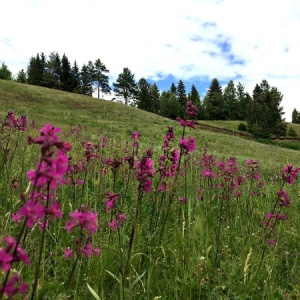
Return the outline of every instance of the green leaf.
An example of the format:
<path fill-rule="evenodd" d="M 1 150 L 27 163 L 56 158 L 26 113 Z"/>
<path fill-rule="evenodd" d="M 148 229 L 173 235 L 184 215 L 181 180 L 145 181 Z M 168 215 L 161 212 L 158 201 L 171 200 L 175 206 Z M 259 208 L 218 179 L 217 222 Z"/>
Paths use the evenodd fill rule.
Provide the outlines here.
<path fill-rule="evenodd" d="M 87 286 L 89 290 L 96 300 L 102 300 L 100 298 L 93 288 L 87 283 Z"/>

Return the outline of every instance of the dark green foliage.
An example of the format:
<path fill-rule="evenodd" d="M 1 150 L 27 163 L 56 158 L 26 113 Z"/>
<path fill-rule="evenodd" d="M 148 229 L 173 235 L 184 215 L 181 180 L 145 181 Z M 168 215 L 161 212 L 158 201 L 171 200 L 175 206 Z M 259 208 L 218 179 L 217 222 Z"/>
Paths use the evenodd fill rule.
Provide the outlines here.
<path fill-rule="evenodd" d="M 249 93 L 245 92 L 245 87 L 239 82 L 236 88 L 236 92 L 237 108 L 237 120 L 246 120 L 250 105 L 251 101 L 251 95 L 250 97 Z"/>
<path fill-rule="evenodd" d="M 300 122 L 300 112 L 297 111 L 295 107 L 292 113 L 292 123 L 296 123 L 299 124 Z"/>
<path fill-rule="evenodd" d="M 51 88 L 60 89 L 61 89 L 61 83 L 60 79 L 61 75 L 61 60 L 59 54 L 56 52 L 51 52 L 49 56 L 47 61 L 46 64 L 45 80 L 47 83 L 47 87 Z"/>
<path fill-rule="evenodd" d="M 176 94 L 179 102 L 181 106 L 185 108 L 186 106 L 187 101 L 187 97 L 186 93 L 185 86 L 182 80 L 179 80 L 176 91 Z"/>
<path fill-rule="evenodd" d="M 214 78 L 211 83 L 206 96 L 204 100 L 204 105 L 206 113 L 206 118 L 210 120 L 224 120 L 226 117 L 224 100 L 221 86 L 216 78 Z"/>
<path fill-rule="evenodd" d="M 94 68 L 93 79 L 96 84 L 97 94 L 99 100 L 100 96 L 100 91 L 103 93 L 110 93 L 111 87 L 110 89 L 109 83 L 109 79 L 108 75 L 105 74 L 110 72 L 109 71 L 104 64 L 100 59 L 97 59 L 94 64 Z"/>
<path fill-rule="evenodd" d="M 156 84 L 155 83 L 150 86 L 151 108 L 151 110 L 150 111 L 154 113 L 158 113 L 160 108 L 160 93 L 158 88 Z"/>
<path fill-rule="evenodd" d="M 204 109 L 202 104 L 201 101 L 200 95 L 194 84 L 191 87 L 191 91 L 189 95 L 188 96 L 188 100 L 192 101 L 193 105 L 197 106 L 198 108 L 198 112 L 197 119 L 204 119 Z"/>
<path fill-rule="evenodd" d="M 18 73 L 17 76 L 16 81 L 20 83 L 27 83 L 27 76 L 24 70 L 25 69 L 21 69 Z"/>
<path fill-rule="evenodd" d="M 245 123 L 239 123 L 238 128 L 239 131 L 247 131 L 247 127 Z"/>
<path fill-rule="evenodd" d="M 170 92 L 176 95 L 177 91 L 177 89 L 174 83 L 172 83 L 170 88 Z"/>
<path fill-rule="evenodd" d="M 119 74 L 117 79 L 115 83 L 113 83 L 114 89 L 113 89 L 116 95 L 116 96 L 120 96 L 124 98 L 125 104 L 126 105 L 128 105 L 130 100 L 136 99 L 135 98 L 137 94 L 137 86 L 134 79 L 134 75 L 130 70 L 129 68 L 124 68 L 122 73 Z"/>
<path fill-rule="evenodd" d="M 37 53 L 36 57 L 31 57 L 30 60 L 27 70 L 28 83 L 34 85 L 43 86 L 47 86 L 47 82 L 45 82 L 45 75 L 46 63 L 44 54 L 42 52 L 41 55 Z"/>
<path fill-rule="evenodd" d="M 173 119 L 177 119 L 175 118 L 178 117 L 181 109 L 180 105 L 175 95 L 169 91 L 167 92 L 163 92 L 160 98 L 160 112 L 162 116 Z"/>
<path fill-rule="evenodd" d="M 71 66 L 69 60 L 65 54 L 63 54 L 61 61 L 61 72 L 60 76 L 61 88 L 63 91 L 73 92 L 74 88 L 73 75 L 72 77 Z"/>
<path fill-rule="evenodd" d="M 226 117 L 226 119 L 231 120 L 237 120 L 238 118 L 238 109 L 237 92 L 233 81 L 231 80 L 225 88 L 224 91 L 223 95 L 224 101 L 224 113 Z"/>
<path fill-rule="evenodd" d="M 248 116 L 248 123 L 249 131 L 253 133 L 256 137 L 270 137 L 270 135 L 285 136 L 286 134 L 286 125 L 283 119 L 282 120 L 283 110 L 281 106 L 280 106 L 283 96 L 277 89 L 276 87 L 270 87 L 267 81 L 263 80 L 259 86 L 257 83 L 253 91 L 253 95 Z"/>
<path fill-rule="evenodd" d="M 71 71 L 73 82 L 73 88 L 74 86 L 73 92 L 78 93 L 80 93 L 81 83 L 81 77 L 80 73 L 76 60 L 75 60 L 72 68 Z"/>
<path fill-rule="evenodd" d="M 91 74 L 90 69 L 84 64 L 81 69 L 80 76 L 80 93 L 85 95 L 92 96 L 93 90 Z"/>
<path fill-rule="evenodd" d="M 295 130 L 293 129 L 295 128 L 290 127 L 288 131 L 288 136 L 295 137 L 297 136 L 297 134 Z"/>
<path fill-rule="evenodd" d="M 0 79 L 9 80 L 13 79 L 12 78 L 12 73 L 4 62 L 3 62 L 1 67 L 0 70 Z"/>
<path fill-rule="evenodd" d="M 152 109 L 150 90 L 150 85 L 145 78 L 141 78 L 138 83 L 137 86 L 137 92 L 136 103 L 138 108 L 141 109 L 148 111 L 151 111 Z"/>

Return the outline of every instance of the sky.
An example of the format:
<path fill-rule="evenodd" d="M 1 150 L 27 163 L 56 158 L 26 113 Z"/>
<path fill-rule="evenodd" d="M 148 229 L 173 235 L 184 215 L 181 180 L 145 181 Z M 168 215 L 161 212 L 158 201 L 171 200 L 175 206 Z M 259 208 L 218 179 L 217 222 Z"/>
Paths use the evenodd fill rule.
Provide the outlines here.
<path fill-rule="evenodd" d="M 79 66 L 99 58 L 109 70 L 110 84 L 114 82 L 124 67 L 128 67 L 135 76 L 136 81 L 143 77 L 150 82 L 156 82 L 160 90 L 168 90 L 173 82 L 177 85 L 180 78 L 184 83 L 188 94 L 193 83 L 203 99 L 213 78 L 217 78 L 224 88 L 231 79 L 237 85 L 240 81 L 245 87 L 246 91 L 251 94 L 256 84 L 266 79 L 271 86 L 275 86 L 284 95 L 282 103 L 286 121 L 291 121 L 291 115 L 294 108 L 300 111 L 300 97 L 298 93 L 300 85 L 300 0 L 109 0 L 2 0 L 0 23 L 0 63 L 4 62 L 15 76 L 22 68 L 26 71 L 30 57 L 42 52 L 48 55 L 54 51 L 61 55 L 66 54 L 72 64 L 76 60 Z"/>

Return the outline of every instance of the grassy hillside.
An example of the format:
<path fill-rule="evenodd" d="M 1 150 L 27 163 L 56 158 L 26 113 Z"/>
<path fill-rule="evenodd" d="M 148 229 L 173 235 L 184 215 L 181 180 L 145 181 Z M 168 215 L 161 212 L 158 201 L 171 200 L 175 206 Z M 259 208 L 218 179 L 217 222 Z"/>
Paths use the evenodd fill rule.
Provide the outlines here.
<path fill-rule="evenodd" d="M 215 131 L 199 126 L 194 130 L 180 126 L 177 122 L 124 105 L 73 94 L 0 80 L 0 112 L 2 120 L 9 110 L 14 110 L 17 116 L 26 115 L 29 125 L 25 133 L 17 126 L 19 122 L 13 119 L 0 128 L 0 220 L 0 299 L 19 299 L 16 294 L 28 294 L 28 299 L 93 299 L 119 300 L 160 299 L 188 300 L 193 299 L 221 300 L 226 299 L 298 299 L 300 294 L 299 265 L 300 214 L 299 195 L 299 151 L 259 143 L 230 132 Z M 63 128 L 62 134 L 47 125 L 39 132 L 46 121 Z M 132 131 L 140 131 L 141 139 L 135 134 L 134 144 L 131 138 Z M 170 128 L 166 136 L 167 126 L 174 126 L 176 138 Z M 234 126 L 230 121 L 219 126 Z"/>
<path fill-rule="evenodd" d="M 132 131 L 140 131 L 142 142 L 161 145 L 167 126 L 174 126 L 176 133 L 180 136 L 181 129 L 177 122 L 131 107 L 118 103 L 60 91 L 35 86 L 0 80 L 0 114 L 2 118 L 6 115 L 9 110 L 14 110 L 17 115 L 26 115 L 29 121 L 34 121 L 39 124 L 43 125 L 44 123 L 49 122 L 56 126 L 60 126 L 65 130 L 69 129 L 71 125 L 76 126 L 87 126 L 89 134 L 95 134 L 99 132 L 112 138 L 119 142 L 127 140 Z M 211 132 L 201 129 L 196 131 L 191 130 L 188 134 L 193 135 L 196 139 L 198 150 L 202 151 L 206 148 L 211 152 L 217 155 L 226 156 L 235 156 L 239 159 L 244 160 L 250 158 L 264 162 L 264 166 L 274 166 L 274 162 L 278 163 L 280 167 L 287 162 L 297 164 L 299 160 L 299 152 L 270 145 L 266 145 L 249 140 L 242 139 L 237 136 L 231 136 L 227 134 Z M 239 121 L 229 122 L 204 122 L 207 124 L 227 128 L 233 130 L 238 126 Z M 300 130 L 300 126 L 292 124 L 296 131 Z"/>

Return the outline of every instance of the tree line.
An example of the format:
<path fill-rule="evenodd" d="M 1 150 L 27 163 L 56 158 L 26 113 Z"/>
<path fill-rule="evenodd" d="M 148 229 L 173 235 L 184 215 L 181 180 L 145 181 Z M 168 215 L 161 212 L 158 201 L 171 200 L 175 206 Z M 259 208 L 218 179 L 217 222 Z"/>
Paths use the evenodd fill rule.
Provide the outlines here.
<path fill-rule="evenodd" d="M 282 117 L 284 113 L 281 104 L 283 97 L 282 93 L 275 87 L 271 87 L 265 79 L 255 86 L 251 95 L 245 91 L 245 87 L 239 82 L 236 86 L 231 80 L 223 90 L 217 78 L 213 78 L 203 101 L 194 84 L 191 86 L 191 90 L 187 92 L 183 81 L 179 80 L 177 84 L 172 83 L 169 90 L 161 92 L 156 83 L 150 84 L 144 77 L 136 81 L 134 75 L 129 68 L 124 68 L 110 88 L 109 82 L 109 71 L 99 58 L 95 62 L 89 61 L 80 68 L 75 60 L 72 65 L 65 53 L 61 57 L 56 51 L 47 56 L 42 52 L 30 58 L 26 72 L 22 69 L 14 80 L 18 82 L 25 83 L 92 96 L 95 92 L 100 99 L 100 92 L 108 94 L 113 90 L 116 97 L 121 97 L 126 105 L 132 105 L 138 108 L 170 118 L 174 119 L 179 116 L 183 119 L 187 101 L 190 101 L 199 108 L 197 119 L 206 120 L 238 120 L 246 122 L 248 131 L 259 137 L 268 137 L 272 134 L 277 135 L 286 135 L 286 123 Z M 7 66 L 3 63 L 0 69 L 0 79 L 12 79 L 12 75 Z M 300 113 L 295 109 L 292 116 L 292 122 L 300 124 Z"/>

